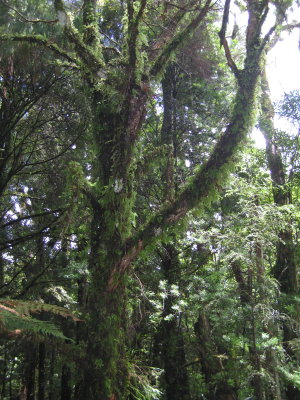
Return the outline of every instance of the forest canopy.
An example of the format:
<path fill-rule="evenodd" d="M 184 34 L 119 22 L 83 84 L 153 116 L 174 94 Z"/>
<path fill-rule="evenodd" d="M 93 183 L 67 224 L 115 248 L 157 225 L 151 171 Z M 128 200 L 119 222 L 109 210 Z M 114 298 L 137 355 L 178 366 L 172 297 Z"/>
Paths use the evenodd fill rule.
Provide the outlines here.
<path fill-rule="evenodd" d="M 299 2 L 290 0 L 201 1 L 197 0 L 0 0 L 0 386 L 2 400 L 201 400 L 293 400 L 300 398 L 298 265 L 299 261 L 299 165 L 300 93 L 297 87 L 276 104 L 271 101 L 267 72 L 268 55 L 285 33 L 299 29 Z M 257 149 L 249 136 L 254 127 L 264 136 L 265 149 Z M 275 122 L 279 117 L 287 121 L 285 130 L 276 128 Z"/>

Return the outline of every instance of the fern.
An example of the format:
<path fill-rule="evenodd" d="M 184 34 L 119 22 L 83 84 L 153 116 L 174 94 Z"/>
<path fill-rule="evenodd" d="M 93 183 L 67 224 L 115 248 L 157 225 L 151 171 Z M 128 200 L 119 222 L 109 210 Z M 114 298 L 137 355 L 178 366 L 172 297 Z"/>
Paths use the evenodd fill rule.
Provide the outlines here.
<path fill-rule="evenodd" d="M 75 316 L 68 310 L 62 307 L 57 306 L 34 301 L 23 301 L 8 299 L 2 299 L 0 302 L 0 330 L 11 336 L 13 336 L 28 332 L 64 339 L 70 339 L 63 335 L 63 334 L 56 325 L 49 321 L 43 321 L 31 317 L 31 314 L 46 312 L 67 318 L 71 318 L 75 321 L 82 321 Z"/>

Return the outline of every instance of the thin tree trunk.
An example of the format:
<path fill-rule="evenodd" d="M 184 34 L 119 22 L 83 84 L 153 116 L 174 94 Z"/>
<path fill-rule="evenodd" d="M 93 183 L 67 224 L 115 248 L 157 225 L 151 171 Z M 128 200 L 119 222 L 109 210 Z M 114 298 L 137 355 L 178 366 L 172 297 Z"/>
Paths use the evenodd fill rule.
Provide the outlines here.
<path fill-rule="evenodd" d="M 55 356 L 56 352 L 54 348 L 52 348 L 51 351 L 50 363 L 49 374 L 49 379 L 48 392 L 49 390 L 48 396 L 48 400 L 55 400 L 54 380 L 55 362 Z"/>
<path fill-rule="evenodd" d="M 164 382 L 166 394 L 166 399 L 171 400 L 190 400 L 190 396 L 188 376 L 186 365 L 185 349 L 182 328 L 181 330 L 180 320 L 172 308 L 174 301 L 170 292 L 164 302 L 164 308 L 160 325 L 155 339 L 156 349 L 156 357 L 164 370 Z M 167 289 L 169 293 L 172 286 L 178 284 L 180 273 L 180 265 L 178 258 L 177 250 L 173 244 L 163 245 L 163 250 L 161 267 L 164 278 L 167 283 Z M 165 317 L 173 316 L 168 321 Z"/>
<path fill-rule="evenodd" d="M 45 358 L 46 360 L 46 347 L 45 343 L 40 343 L 39 346 L 38 353 L 39 351 L 38 370 L 38 400 L 45 400 L 46 379 Z"/>
<path fill-rule="evenodd" d="M 266 143 L 266 150 L 268 166 L 270 170 L 272 182 L 274 202 L 279 206 L 289 204 L 291 197 L 286 182 L 286 176 L 281 154 L 275 142 L 274 134 L 275 130 L 273 123 L 274 115 L 274 109 L 270 97 L 270 93 L 267 79 L 265 71 L 262 80 L 262 96 L 261 100 L 262 106 L 262 114 L 259 122 L 259 126 L 264 136 Z M 273 269 L 273 276 L 276 278 L 280 285 L 281 292 L 287 295 L 293 295 L 298 294 L 297 267 L 295 255 L 295 247 L 293 241 L 293 235 L 292 228 L 287 227 L 278 234 L 279 238 L 277 246 L 277 253 L 275 265 Z M 296 334 L 283 320 L 283 342 L 288 355 L 292 359 L 296 359 L 299 363 L 299 358 L 288 344 L 291 340 L 297 338 Z M 293 400 L 300 397 L 300 390 L 295 387 L 292 383 L 287 382 L 285 395 L 287 400 Z"/>
<path fill-rule="evenodd" d="M 71 400 L 72 398 L 71 376 L 71 371 L 69 367 L 65 364 L 62 366 L 61 379 L 61 400 Z"/>
<path fill-rule="evenodd" d="M 23 372 L 22 385 L 20 393 L 20 400 L 34 400 L 35 392 L 35 372 L 37 364 L 37 359 L 36 348 L 32 344 L 28 344 L 25 350 L 23 366 Z"/>
<path fill-rule="evenodd" d="M 1 345 L 1 346 L 3 350 L 1 359 L 0 363 L 1 367 L 1 394 L 0 392 L 1 398 L 3 398 L 5 397 L 6 389 L 7 377 L 7 373 L 8 369 L 7 368 L 8 364 L 7 359 L 7 351 L 6 346 L 5 344 Z"/>
<path fill-rule="evenodd" d="M 172 308 L 174 301 L 171 293 L 168 293 L 165 303 L 158 335 L 161 348 L 161 360 L 164 371 L 164 380 L 167 400 L 190 400 L 190 395 L 184 345 L 183 335 L 178 317 Z M 171 64 L 167 69 L 162 83 L 164 112 L 161 133 L 161 145 L 169 145 L 169 150 L 166 158 L 166 162 L 163 166 L 162 175 L 162 180 L 164 184 L 163 193 L 163 202 L 171 202 L 174 200 L 175 192 L 174 150 L 174 144 L 176 133 L 175 118 L 176 120 L 176 76 L 175 65 Z M 176 247 L 173 243 L 168 244 L 164 244 L 161 255 L 161 267 L 163 276 L 167 283 L 168 291 L 174 284 L 178 285 L 180 278 L 180 264 Z M 173 315 L 172 320 L 166 320 L 165 317 Z M 177 242 L 175 236 L 173 241 Z"/>
<path fill-rule="evenodd" d="M 226 378 L 216 384 L 214 383 L 214 375 L 219 374 L 224 368 L 222 360 L 215 356 L 222 353 L 217 347 L 212 338 L 209 320 L 204 310 L 199 312 L 197 321 L 194 327 L 195 333 L 198 340 L 197 345 L 201 363 L 201 367 L 208 389 L 207 400 L 237 400 L 237 395 L 235 389 L 229 386 Z"/>

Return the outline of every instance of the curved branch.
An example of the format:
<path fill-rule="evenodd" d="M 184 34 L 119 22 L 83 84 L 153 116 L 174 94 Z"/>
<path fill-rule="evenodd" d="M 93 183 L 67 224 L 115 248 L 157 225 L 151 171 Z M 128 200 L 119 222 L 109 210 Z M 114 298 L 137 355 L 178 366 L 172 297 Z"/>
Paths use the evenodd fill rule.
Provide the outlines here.
<path fill-rule="evenodd" d="M 26 42 L 40 45 L 49 49 L 53 52 L 58 56 L 64 58 L 70 62 L 76 64 L 74 65 L 78 64 L 77 60 L 74 57 L 54 43 L 49 40 L 45 37 L 40 35 L 29 35 L 7 34 L 1 34 L 0 37 L 0 42 L 7 42 L 11 41 L 22 42 Z"/>
<path fill-rule="evenodd" d="M 9 226 L 11 226 L 19 223 L 26 220 L 48 215 L 57 213 L 63 211 L 63 209 L 62 208 L 58 208 L 58 209 L 47 211 L 30 215 L 21 217 L 18 218 L 10 221 L 0 226 L 0 229 L 3 229 Z"/>

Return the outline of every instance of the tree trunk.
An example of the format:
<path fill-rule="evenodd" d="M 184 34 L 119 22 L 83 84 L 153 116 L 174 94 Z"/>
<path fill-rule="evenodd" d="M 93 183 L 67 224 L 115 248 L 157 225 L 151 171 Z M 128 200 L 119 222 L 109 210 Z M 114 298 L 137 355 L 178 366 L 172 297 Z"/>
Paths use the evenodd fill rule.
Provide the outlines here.
<path fill-rule="evenodd" d="M 214 376 L 222 371 L 224 368 L 221 359 L 215 356 L 222 353 L 217 347 L 212 338 L 210 324 L 204 309 L 199 314 L 198 319 L 194 327 L 195 333 L 198 340 L 198 350 L 201 362 L 201 368 L 209 391 L 207 395 L 206 394 L 208 400 L 237 400 L 237 395 L 234 389 L 228 385 L 227 380 L 225 379 L 217 384 L 214 384 Z"/>
<path fill-rule="evenodd" d="M 37 362 L 36 351 L 35 347 L 30 344 L 25 348 L 23 367 L 23 372 L 22 385 L 20 393 L 20 400 L 34 400 L 35 392 L 35 371 Z"/>
<path fill-rule="evenodd" d="M 183 334 L 181 329 L 179 316 L 173 311 L 174 300 L 170 291 L 172 285 L 177 285 L 180 280 L 180 263 L 178 257 L 178 253 L 175 244 L 171 243 L 162 245 L 161 264 L 162 273 L 167 283 L 169 293 L 165 301 L 160 328 L 158 333 L 161 349 L 161 360 L 164 371 L 164 380 L 167 400 L 189 400 L 190 396 L 184 346 Z M 176 88 L 175 65 L 171 64 L 167 68 L 162 84 L 164 113 L 161 134 L 161 145 L 169 145 L 165 165 L 163 162 L 162 179 L 164 184 L 163 189 L 163 202 L 171 202 L 174 200 L 175 192 L 174 150 L 174 145 L 176 133 L 175 121 L 176 117 Z M 167 316 L 172 316 L 172 320 L 165 320 Z M 176 243 L 176 238 L 174 235 L 174 240 Z"/>
<path fill-rule="evenodd" d="M 45 361 L 46 355 L 46 347 L 45 343 L 40 343 L 39 346 L 38 353 L 39 351 L 38 370 L 38 400 L 45 400 L 46 379 Z"/>
<path fill-rule="evenodd" d="M 0 375 L 1 387 L 0 398 L 5 398 L 6 390 L 7 377 L 8 367 L 7 352 L 6 345 L 1 343 L 2 352 L 1 356 L 0 365 Z"/>
<path fill-rule="evenodd" d="M 48 393 L 48 400 L 55 400 L 54 378 L 55 364 L 55 357 L 56 353 L 54 348 L 52 348 L 51 351 L 50 363 L 49 374 L 49 383 L 48 388 L 49 386 Z"/>
<path fill-rule="evenodd" d="M 95 118 L 94 127 L 95 144 L 97 148 L 98 158 L 95 163 L 95 172 L 99 179 L 99 186 L 102 191 L 101 197 L 92 199 L 93 217 L 91 227 L 91 249 L 89 261 L 90 279 L 87 308 L 89 313 L 88 330 L 88 363 L 84 380 L 80 393 L 81 399 L 122 400 L 127 397 L 128 369 L 125 347 L 126 317 L 126 293 L 127 269 L 131 261 L 130 255 L 126 255 L 125 241 L 130 233 L 133 199 L 133 175 L 132 155 L 135 138 L 144 117 L 144 109 L 146 98 L 142 92 L 130 100 L 130 110 L 126 106 L 122 113 L 117 114 L 113 105 L 109 108 L 106 102 L 96 96 L 94 111 Z"/>
<path fill-rule="evenodd" d="M 265 71 L 262 80 L 262 96 L 261 100 L 262 106 L 262 114 L 259 122 L 259 126 L 264 136 L 266 143 L 266 150 L 268 166 L 271 174 L 274 201 L 278 206 L 289 204 L 291 196 L 286 183 L 286 178 L 285 169 L 280 151 L 276 145 L 274 136 L 275 130 L 273 123 L 274 115 L 274 109 L 270 97 L 270 93 L 267 79 Z M 293 296 L 298 294 L 297 267 L 295 255 L 295 247 L 293 241 L 293 235 L 292 228 L 288 227 L 280 231 L 278 237 L 276 261 L 273 270 L 273 275 L 280 284 L 280 288 L 282 293 Z M 298 337 L 296 333 L 283 320 L 283 340 L 284 346 L 290 358 L 299 361 L 299 359 L 293 350 L 289 345 L 290 341 Z M 300 390 L 293 386 L 292 382 L 287 382 L 285 395 L 287 400 L 293 400 L 300 397 Z"/>
<path fill-rule="evenodd" d="M 61 400 L 71 400 L 72 398 L 71 376 L 71 372 L 70 368 L 66 365 L 65 364 L 62 366 L 61 377 Z"/>
<path fill-rule="evenodd" d="M 174 300 L 170 290 L 173 284 L 178 284 L 180 274 L 179 270 L 180 266 L 178 258 L 177 250 L 173 244 L 163 245 L 161 257 L 162 257 L 161 267 L 164 278 L 167 283 L 167 287 L 168 295 L 164 302 L 164 307 L 162 315 L 162 319 L 155 338 L 155 343 L 154 354 L 156 361 L 164 370 L 163 380 L 166 393 L 166 400 L 190 400 L 190 396 L 188 376 L 186 365 L 186 361 L 184 345 L 183 333 L 181 328 L 179 315 L 175 313 L 172 307 L 174 304 Z"/>
<path fill-rule="evenodd" d="M 274 134 L 275 130 L 273 125 L 274 113 L 274 109 L 270 99 L 269 88 L 265 72 L 262 78 L 262 114 L 260 118 L 259 126 L 263 134 L 266 141 L 266 150 L 268 165 L 271 175 L 274 200 L 276 205 L 285 205 L 290 203 L 290 193 L 286 185 L 285 169 L 280 152 L 275 142 Z M 279 239 L 277 249 L 277 260 L 273 272 L 274 276 L 280 284 L 281 290 L 284 293 L 294 294 L 298 293 L 297 275 L 292 229 L 286 228 L 279 233 Z"/>

